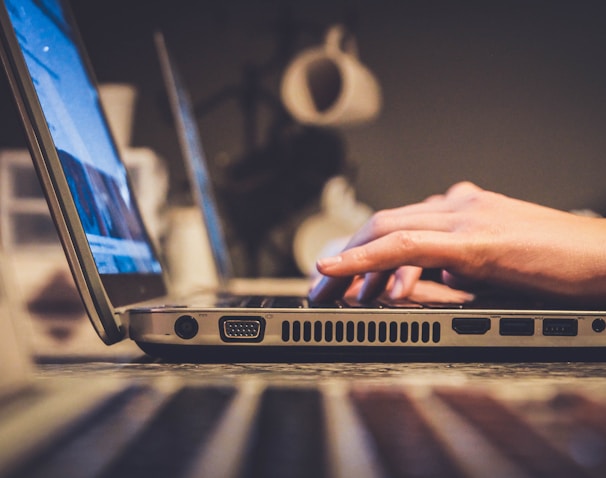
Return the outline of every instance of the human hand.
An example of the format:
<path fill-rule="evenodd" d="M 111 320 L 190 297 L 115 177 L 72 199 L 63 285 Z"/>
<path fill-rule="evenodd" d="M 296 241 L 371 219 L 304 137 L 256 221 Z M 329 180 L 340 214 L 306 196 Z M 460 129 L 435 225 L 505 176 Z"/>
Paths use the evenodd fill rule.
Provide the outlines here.
<path fill-rule="evenodd" d="M 459 288 L 478 283 L 501 286 L 567 298 L 606 303 L 606 219 L 580 216 L 522 201 L 484 190 L 469 182 L 455 184 L 443 195 L 433 196 L 420 203 L 378 212 L 356 233 L 341 254 L 319 260 L 317 264 L 318 271 L 324 276 L 310 291 L 309 298 L 319 302 L 331 300 L 345 294 L 356 277 L 363 276 L 357 295 L 360 301 L 369 300 L 387 289 L 393 299 L 413 294 L 423 268 L 442 268 L 444 283 Z"/>

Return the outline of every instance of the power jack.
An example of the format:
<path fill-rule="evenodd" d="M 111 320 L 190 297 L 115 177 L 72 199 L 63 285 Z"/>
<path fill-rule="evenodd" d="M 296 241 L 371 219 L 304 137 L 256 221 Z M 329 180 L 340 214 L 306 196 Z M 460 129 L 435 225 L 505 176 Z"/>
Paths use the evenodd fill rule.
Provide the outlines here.
<path fill-rule="evenodd" d="M 180 338 L 188 340 L 194 338 L 198 332 L 199 328 L 198 323 L 195 318 L 189 315 L 183 315 L 178 318 L 175 322 L 174 327 L 175 332 Z"/>
<path fill-rule="evenodd" d="M 596 332 L 600 333 L 606 330 L 606 321 L 601 318 L 597 318 L 593 320 L 592 325 L 592 329 Z"/>

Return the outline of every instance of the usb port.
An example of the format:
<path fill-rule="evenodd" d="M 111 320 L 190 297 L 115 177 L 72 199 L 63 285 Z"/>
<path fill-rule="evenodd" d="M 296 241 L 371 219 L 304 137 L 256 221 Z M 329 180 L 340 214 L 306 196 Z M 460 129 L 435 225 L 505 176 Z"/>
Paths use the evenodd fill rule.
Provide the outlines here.
<path fill-rule="evenodd" d="M 578 319 L 566 318 L 557 319 L 543 319 L 543 335 L 548 336 L 576 336 L 578 333 Z"/>
<path fill-rule="evenodd" d="M 499 322 L 499 333 L 503 336 L 530 336 L 534 335 L 534 319 L 530 318 L 502 318 Z"/>

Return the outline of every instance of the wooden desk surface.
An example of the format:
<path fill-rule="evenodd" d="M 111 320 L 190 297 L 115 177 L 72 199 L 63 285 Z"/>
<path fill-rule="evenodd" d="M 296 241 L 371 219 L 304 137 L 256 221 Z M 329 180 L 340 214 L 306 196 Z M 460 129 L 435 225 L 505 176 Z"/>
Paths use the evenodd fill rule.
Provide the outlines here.
<path fill-rule="evenodd" d="M 66 472 L 86 441 L 106 439 L 108 443 L 125 442 L 126 449 L 111 454 L 104 447 L 87 449 L 87 469 L 105 459 L 109 472 L 105 476 L 154 476 L 158 469 L 171 471 L 163 476 L 284 476 L 317 477 L 442 476 L 476 477 L 495 476 L 587 476 L 602 477 L 606 471 L 606 367 L 600 363 L 457 364 L 453 363 L 209 364 L 122 363 L 95 361 L 91 362 L 39 364 L 37 373 L 42 382 L 71 376 L 83 383 L 106 378 L 123 379 L 132 387 L 138 387 L 110 424 L 89 430 L 90 438 L 76 439 L 59 458 L 40 463 L 36 470 L 44 475 L 50 469 Z M 224 393 L 232 394 L 229 406 L 217 413 L 208 411 Z M 162 387 L 149 389 L 149 384 L 176 383 L 180 392 L 161 392 Z M 139 432 L 126 440 L 132 427 Z M 217 423 L 199 429 L 197 423 Z M 195 450 L 188 455 L 193 435 Z M 189 474 L 182 473 L 182 463 L 186 463 Z"/>
<path fill-rule="evenodd" d="M 263 364 L 247 363 L 225 364 L 185 364 L 106 362 L 100 361 L 87 362 L 42 363 L 38 365 L 38 374 L 42 379 L 60 376 L 107 376 L 131 378 L 173 376 L 189 380 L 234 381 L 249 378 L 258 378 L 270 381 L 301 382 L 318 382 L 331 379 L 354 381 L 364 380 L 389 383 L 410 382 L 469 384 L 533 383 L 539 385 L 579 385 L 606 388 L 606 363 L 502 363 L 498 364 L 490 363 L 365 363 Z"/>

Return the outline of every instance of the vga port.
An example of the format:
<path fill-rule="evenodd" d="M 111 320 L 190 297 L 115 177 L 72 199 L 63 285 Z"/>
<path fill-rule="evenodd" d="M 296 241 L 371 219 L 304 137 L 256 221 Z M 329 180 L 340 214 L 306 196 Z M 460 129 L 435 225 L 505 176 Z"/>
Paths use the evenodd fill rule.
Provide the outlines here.
<path fill-rule="evenodd" d="M 225 316 L 220 319 L 219 324 L 221 337 L 224 342 L 258 342 L 262 341 L 265 328 L 265 318 L 258 316 Z"/>

